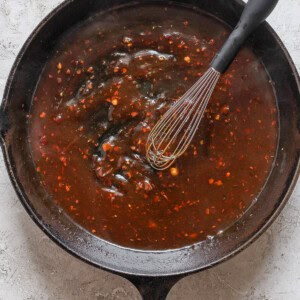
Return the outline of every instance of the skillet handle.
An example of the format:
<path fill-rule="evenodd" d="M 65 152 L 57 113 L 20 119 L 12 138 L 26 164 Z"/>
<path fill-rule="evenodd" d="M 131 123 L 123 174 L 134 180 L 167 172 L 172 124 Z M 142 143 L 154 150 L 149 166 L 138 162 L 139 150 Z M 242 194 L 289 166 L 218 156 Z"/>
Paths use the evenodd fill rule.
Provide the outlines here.
<path fill-rule="evenodd" d="M 181 279 L 185 276 L 182 275 L 178 275 L 180 276 L 164 277 L 144 277 L 130 276 L 126 276 L 127 279 L 137 288 L 141 295 L 143 300 L 165 300 L 172 287 Z"/>
<path fill-rule="evenodd" d="M 225 43 L 222 48 L 217 54 L 211 63 L 211 67 L 220 73 L 224 73 L 229 65 L 232 61 L 243 44 L 250 34 L 268 17 L 273 10 L 277 4 L 279 0 L 249 0 L 245 7 L 238 24 L 229 37 Z"/>

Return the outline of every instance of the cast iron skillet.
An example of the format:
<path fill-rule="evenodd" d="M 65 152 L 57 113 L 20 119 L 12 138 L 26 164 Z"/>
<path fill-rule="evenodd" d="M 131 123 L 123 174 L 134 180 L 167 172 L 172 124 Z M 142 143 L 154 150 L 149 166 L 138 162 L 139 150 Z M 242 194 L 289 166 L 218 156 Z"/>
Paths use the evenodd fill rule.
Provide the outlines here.
<path fill-rule="evenodd" d="M 72 26 L 99 11 L 109 9 L 121 5 L 137 5 L 146 1 L 138 1 L 131 3 L 126 0 L 67 0 L 50 14 L 36 29 L 25 44 L 17 58 L 8 80 L 1 108 L 0 124 L 2 147 L 7 168 L 18 196 L 29 214 L 39 227 L 51 238 L 67 251 L 89 263 L 122 275 L 135 284 L 145 299 L 164 299 L 172 285 L 185 275 L 208 268 L 227 259 L 240 251 L 253 242 L 271 223 L 279 213 L 290 196 L 297 179 L 299 171 L 299 124 L 300 108 L 299 77 L 289 55 L 274 31 L 265 22 L 250 39 L 250 43 L 265 66 L 273 83 L 279 107 L 280 131 L 278 150 L 275 164 L 268 181 L 258 199 L 242 218 L 219 238 L 207 241 L 188 247 L 167 251 L 141 251 L 121 247 L 97 238 L 77 225 L 54 205 L 40 183 L 33 164 L 27 140 L 27 115 L 29 111 L 34 89 L 43 67 L 53 48 L 58 37 Z M 196 10 L 200 9 L 217 17 L 232 26 L 236 24 L 244 7 L 240 0 L 177 0 L 173 2 L 155 1 L 148 1 L 166 5 L 184 5 Z"/>

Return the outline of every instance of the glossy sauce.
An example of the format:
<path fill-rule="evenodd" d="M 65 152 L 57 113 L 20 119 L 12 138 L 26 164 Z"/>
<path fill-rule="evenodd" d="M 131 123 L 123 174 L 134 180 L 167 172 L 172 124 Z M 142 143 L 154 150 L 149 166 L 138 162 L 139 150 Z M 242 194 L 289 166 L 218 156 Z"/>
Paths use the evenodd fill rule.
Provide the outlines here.
<path fill-rule="evenodd" d="M 221 77 L 209 105 L 202 123 L 191 147 L 169 170 L 158 172 L 151 168 L 145 158 L 145 143 L 150 130 L 159 118 L 207 69 L 211 60 L 228 36 L 229 30 L 224 24 L 213 18 L 184 8 L 156 6 L 152 5 L 124 9 L 97 16 L 67 33 L 60 41 L 45 67 L 38 84 L 32 106 L 29 136 L 34 161 L 42 182 L 54 201 L 76 222 L 97 236 L 123 246 L 144 249 L 167 249 L 186 246 L 221 233 L 243 215 L 258 195 L 268 176 L 275 156 L 277 140 L 277 111 L 274 93 L 265 70 L 250 48 L 244 47 L 225 75 Z"/>

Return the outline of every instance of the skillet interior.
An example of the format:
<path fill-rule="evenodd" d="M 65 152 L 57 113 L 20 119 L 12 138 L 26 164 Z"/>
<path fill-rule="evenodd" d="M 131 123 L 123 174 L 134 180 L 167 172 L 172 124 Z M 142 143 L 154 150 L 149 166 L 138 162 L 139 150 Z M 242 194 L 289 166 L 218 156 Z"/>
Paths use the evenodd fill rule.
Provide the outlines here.
<path fill-rule="evenodd" d="M 37 81 L 45 62 L 49 56 L 57 38 L 66 30 L 99 10 L 105 10 L 127 2 L 114 0 L 106 1 L 89 0 L 81 1 L 67 1 L 44 20 L 30 38 L 22 50 L 13 68 L 6 90 L 2 107 L 2 113 L 4 117 L 1 122 L 2 126 L 5 158 L 13 183 L 23 204 L 36 223 L 56 242 L 75 255 L 95 265 L 122 273 L 151 276 L 162 276 L 185 273 L 206 268 L 220 262 L 236 253 L 252 242 L 267 227 L 280 211 L 287 200 L 296 181 L 298 173 L 299 151 L 299 105 L 300 101 L 298 76 L 288 55 L 278 38 L 269 26 L 265 24 L 259 28 L 251 39 L 257 54 L 265 66 L 273 82 L 279 107 L 280 128 L 279 149 L 275 165 L 268 182 L 258 200 L 248 211 L 241 220 L 219 238 L 211 241 L 206 241 L 190 247 L 169 251 L 141 251 L 119 247 L 104 241 L 95 237 L 75 224 L 52 203 L 40 184 L 33 165 L 27 141 L 27 129 L 26 116 L 29 112 L 32 95 Z M 190 5 L 216 16 L 232 26 L 236 24 L 243 6 L 235 0 L 228 1 L 218 0 L 186 1 L 182 0 L 175 2 L 181 5 Z M 161 1 L 146 1 L 152 3 Z"/>

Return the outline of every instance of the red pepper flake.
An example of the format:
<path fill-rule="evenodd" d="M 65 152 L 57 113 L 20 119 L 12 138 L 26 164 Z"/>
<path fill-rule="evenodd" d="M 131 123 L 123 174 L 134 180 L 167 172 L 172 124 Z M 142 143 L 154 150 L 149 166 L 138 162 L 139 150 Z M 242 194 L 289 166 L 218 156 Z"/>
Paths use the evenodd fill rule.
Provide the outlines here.
<path fill-rule="evenodd" d="M 210 209 L 208 208 L 205 209 L 205 214 L 208 215 L 210 214 Z"/>
<path fill-rule="evenodd" d="M 220 120 L 220 115 L 218 113 L 215 117 L 215 120 Z"/>
<path fill-rule="evenodd" d="M 185 44 L 184 40 L 183 42 L 182 40 L 178 46 L 179 49 L 181 49 Z"/>
<path fill-rule="evenodd" d="M 208 182 L 210 185 L 214 184 L 214 180 L 215 179 L 211 178 L 208 180 Z"/>
<path fill-rule="evenodd" d="M 43 113 L 40 113 L 40 118 L 45 118 L 46 117 L 46 113 L 45 112 L 41 112 Z"/>
<path fill-rule="evenodd" d="M 131 115 L 133 117 L 135 117 L 140 113 L 136 112 L 132 112 Z"/>
<path fill-rule="evenodd" d="M 60 114 L 56 116 L 53 118 L 53 121 L 58 124 L 60 124 L 63 120 L 62 115 Z"/>
<path fill-rule="evenodd" d="M 62 156 L 59 158 L 61 162 L 62 162 L 64 166 L 67 166 L 67 158 L 64 156 Z"/>
<path fill-rule="evenodd" d="M 92 233 L 96 233 L 96 229 L 92 229 L 91 231 Z"/>
<path fill-rule="evenodd" d="M 60 70 L 62 69 L 62 64 L 59 62 L 57 65 L 57 69 Z"/>
<path fill-rule="evenodd" d="M 88 73 L 92 74 L 94 71 L 93 67 L 89 67 L 87 70 L 87 74 Z"/>
<path fill-rule="evenodd" d="M 72 211 L 76 211 L 76 209 L 72 204 L 70 207 L 71 212 Z"/>
<path fill-rule="evenodd" d="M 80 75 L 82 72 L 81 68 L 80 70 L 79 68 L 76 72 L 77 75 Z"/>
<path fill-rule="evenodd" d="M 227 171 L 226 176 L 228 179 L 231 175 L 231 173 L 229 172 L 228 173 Z"/>
<path fill-rule="evenodd" d="M 185 62 L 190 63 L 191 62 L 191 58 L 189 56 L 185 56 L 187 57 L 184 57 Z"/>
<path fill-rule="evenodd" d="M 161 201 L 160 200 L 159 196 L 155 195 L 157 196 L 155 196 L 153 201 L 155 202 L 153 203 L 157 203 Z"/>
<path fill-rule="evenodd" d="M 214 184 L 217 186 L 222 186 L 223 184 L 224 183 L 220 180 L 217 180 Z"/>
<path fill-rule="evenodd" d="M 67 69 L 65 73 L 68 75 L 72 74 L 71 73 L 71 70 L 69 69 Z"/>
<path fill-rule="evenodd" d="M 179 171 L 178 168 L 171 168 L 170 171 L 171 175 L 174 176 L 174 177 L 179 175 Z"/>
<path fill-rule="evenodd" d="M 220 161 L 218 163 L 218 167 L 225 167 L 226 164 L 224 162 Z"/>
<path fill-rule="evenodd" d="M 169 201 L 169 200 L 166 194 L 162 191 L 161 194 L 165 199 L 165 200 Z"/>
<path fill-rule="evenodd" d="M 193 239 L 197 237 L 199 235 L 196 233 L 192 233 L 188 236 Z"/>
<path fill-rule="evenodd" d="M 231 83 L 229 79 L 225 79 L 225 85 L 227 86 L 231 86 Z"/>
<path fill-rule="evenodd" d="M 158 227 L 158 225 L 154 222 L 150 220 L 148 223 L 148 227 L 152 229 L 154 229 Z"/>
<path fill-rule="evenodd" d="M 123 68 L 122 71 L 123 74 L 127 73 L 128 70 L 125 68 Z"/>
<path fill-rule="evenodd" d="M 40 172 L 41 170 L 40 166 L 39 168 L 38 166 L 36 169 L 37 172 Z"/>
<path fill-rule="evenodd" d="M 227 115 L 228 114 L 230 110 L 229 105 L 224 105 L 223 107 L 222 105 L 221 112 L 222 114 Z"/>
<path fill-rule="evenodd" d="M 66 184 L 65 188 L 68 193 L 71 189 L 71 186 L 67 185 Z"/>
<path fill-rule="evenodd" d="M 179 205 L 175 205 L 174 210 L 177 212 L 181 211 L 180 210 L 180 206 Z"/>
<path fill-rule="evenodd" d="M 102 147 L 105 152 L 109 151 L 112 147 L 109 143 L 104 143 L 102 146 Z"/>
<path fill-rule="evenodd" d="M 113 98 L 111 102 L 114 106 L 118 105 L 118 101 L 115 97 L 114 100 Z"/>

